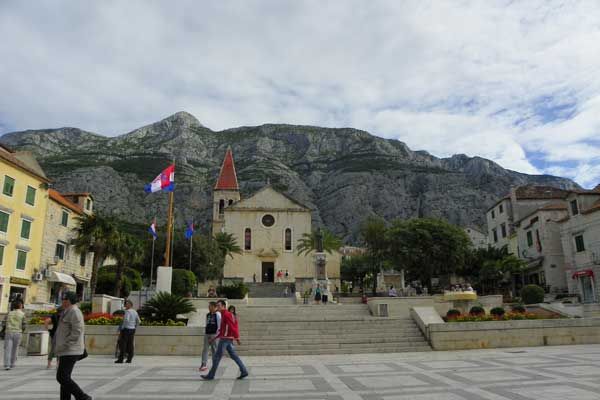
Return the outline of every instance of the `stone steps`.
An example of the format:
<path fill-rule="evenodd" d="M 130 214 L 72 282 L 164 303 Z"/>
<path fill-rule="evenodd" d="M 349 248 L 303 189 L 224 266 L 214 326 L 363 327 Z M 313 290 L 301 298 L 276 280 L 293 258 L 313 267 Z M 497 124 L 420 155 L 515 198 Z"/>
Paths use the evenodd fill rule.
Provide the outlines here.
<path fill-rule="evenodd" d="M 287 286 L 289 296 L 292 296 L 291 288 L 293 283 L 273 283 L 269 282 L 267 283 L 245 283 L 249 290 L 248 294 L 249 298 L 283 298 L 284 290 Z"/>
<path fill-rule="evenodd" d="M 324 354 L 328 355 L 339 354 L 354 354 L 377 353 L 392 353 L 415 352 L 422 352 L 431 351 L 431 347 L 427 344 L 423 345 L 406 346 L 404 345 L 398 346 L 383 346 L 379 345 L 375 346 L 358 346 L 334 348 L 322 349 L 309 349 L 305 348 L 299 350 L 289 349 L 266 350 L 262 349 L 258 350 L 244 349 L 241 346 L 237 347 L 238 353 L 243 356 L 285 356 L 308 355 L 320 355 Z"/>

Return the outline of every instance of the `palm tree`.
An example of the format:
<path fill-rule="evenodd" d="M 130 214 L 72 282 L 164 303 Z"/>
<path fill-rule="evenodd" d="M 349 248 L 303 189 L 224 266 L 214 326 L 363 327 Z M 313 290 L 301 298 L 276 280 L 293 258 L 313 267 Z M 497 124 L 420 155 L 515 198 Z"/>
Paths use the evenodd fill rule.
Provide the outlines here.
<path fill-rule="evenodd" d="M 106 258 L 112 255 L 115 240 L 118 234 L 116 226 L 112 220 L 102 217 L 97 214 L 89 215 L 86 214 L 77 218 L 79 225 L 76 229 L 77 236 L 74 240 L 73 243 L 77 252 L 82 253 L 93 252 L 92 274 L 90 280 L 91 296 L 95 294 L 98 270 Z"/>
<path fill-rule="evenodd" d="M 224 232 L 220 232 L 214 235 L 214 239 L 224 258 L 227 256 L 233 258 L 233 254 L 241 254 L 242 252 L 241 247 L 237 243 L 237 239 L 230 233 Z"/>
<path fill-rule="evenodd" d="M 121 294 L 123 281 L 123 275 L 125 268 L 142 261 L 144 256 L 144 246 L 142 241 L 131 235 L 126 233 L 118 233 L 114 243 L 113 253 L 117 263 L 115 296 L 120 298 Z"/>
<path fill-rule="evenodd" d="M 304 233 L 298 241 L 297 252 L 298 255 L 307 255 L 311 252 L 317 250 L 318 238 L 318 231 L 314 231 L 310 233 Z M 330 232 L 327 230 L 322 230 L 321 233 L 322 236 L 323 250 L 331 255 L 334 251 L 340 250 L 339 249 L 342 245 L 342 241 Z"/>
<path fill-rule="evenodd" d="M 213 236 L 218 248 L 222 255 L 224 261 L 227 256 L 233 258 L 233 254 L 241 254 L 242 252 L 241 247 L 237 243 L 237 239 L 230 233 L 224 232 L 220 232 Z M 224 265 L 220 268 L 219 277 L 219 285 L 223 285 L 224 269 Z"/>

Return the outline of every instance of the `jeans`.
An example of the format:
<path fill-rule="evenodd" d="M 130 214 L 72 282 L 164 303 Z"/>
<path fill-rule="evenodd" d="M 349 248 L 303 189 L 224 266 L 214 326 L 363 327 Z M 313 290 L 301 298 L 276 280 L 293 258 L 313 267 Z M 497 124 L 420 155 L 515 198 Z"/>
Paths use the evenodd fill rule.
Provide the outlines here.
<path fill-rule="evenodd" d="M 119 349 L 119 355 L 118 360 L 122 362 L 126 353 L 127 355 L 127 360 L 131 361 L 134 355 L 134 341 L 135 329 L 124 329 L 120 332 Z"/>
<path fill-rule="evenodd" d="M 207 365 L 209 349 L 210 349 L 213 359 L 215 355 L 217 350 L 217 343 L 218 342 L 214 341 L 211 343 L 209 343 L 209 339 L 215 338 L 216 334 L 205 334 L 204 337 L 204 342 L 202 354 L 202 365 L 205 366 Z"/>
<path fill-rule="evenodd" d="M 217 350 L 213 358 L 213 363 L 211 368 L 207 376 L 212 379 L 215 375 L 225 349 L 226 349 L 229 354 L 231 359 L 238 365 L 241 374 L 243 375 L 247 374 L 247 370 L 244 364 L 235 351 L 232 339 L 220 339 L 217 348 Z"/>
<path fill-rule="evenodd" d="M 14 368 L 17 359 L 19 346 L 21 341 L 22 335 L 21 333 L 8 333 L 8 331 L 5 335 L 4 348 L 4 368 Z"/>
<path fill-rule="evenodd" d="M 80 359 L 81 355 L 71 355 L 67 356 L 60 356 L 59 361 L 56 378 L 60 386 L 60 400 L 71 400 L 71 396 L 74 395 L 76 400 L 85 400 L 90 398 L 87 394 L 83 392 L 81 388 L 72 380 L 71 375 L 76 362 Z"/>

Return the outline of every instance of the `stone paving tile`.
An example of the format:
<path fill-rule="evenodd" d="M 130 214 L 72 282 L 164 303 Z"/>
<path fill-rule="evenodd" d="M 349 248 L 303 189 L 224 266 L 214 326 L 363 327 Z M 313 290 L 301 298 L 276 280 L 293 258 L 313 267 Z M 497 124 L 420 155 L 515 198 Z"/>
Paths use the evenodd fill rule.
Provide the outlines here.
<path fill-rule="evenodd" d="M 209 382 L 202 381 L 197 370 L 200 360 L 189 357 L 136 357 L 132 365 L 114 365 L 110 357 L 92 356 L 77 365 L 73 377 L 97 400 L 213 400 L 435 400 L 593 400 L 600 400 L 600 345 L 570 346 L 447 352 L 269 357 L 243 357 L 250 371 L 249 379 L 237 382 L 238 369 L 231 360 L 225 358 L 216 380 Z M 45 370 L 45 357 L 22 357 L 14 371 L 0 371 L 0 400 L 46 400 L 58 398 L 59 387 L 55 380 L 56 370 Z"/>

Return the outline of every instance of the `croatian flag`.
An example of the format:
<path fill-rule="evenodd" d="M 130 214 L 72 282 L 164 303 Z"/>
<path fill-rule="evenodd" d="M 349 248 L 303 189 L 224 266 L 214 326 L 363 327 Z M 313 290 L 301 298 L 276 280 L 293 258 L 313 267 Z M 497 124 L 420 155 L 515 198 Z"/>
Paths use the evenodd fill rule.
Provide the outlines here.
<path fill-rule="evenodd" d="M 191 239 L 195 231 L 194 228 L 194 224 L 195 223 L 192 222 L 188 223 L 186 228 L 185 235 L 186 239 Z"/>
<path fill-rule="evenodd" d="M 172 192 L 174 188 L 174 181 L 175 165 L 173 164 L 168 167 L 164 170 L 149 184 L 145 185 L 145 192 L 152 193 L 163 190 L 164 191 Z"/>
<path fill-rule="evenodd" d="M 153 240 L 156 240 L 158 236 L 157 234 L 156 227 L 156 220 L 154 219 L 149 228 L 149 231 L 152 236 L 153 236 Z"/>

